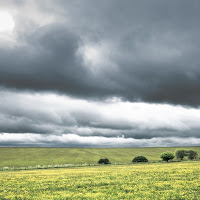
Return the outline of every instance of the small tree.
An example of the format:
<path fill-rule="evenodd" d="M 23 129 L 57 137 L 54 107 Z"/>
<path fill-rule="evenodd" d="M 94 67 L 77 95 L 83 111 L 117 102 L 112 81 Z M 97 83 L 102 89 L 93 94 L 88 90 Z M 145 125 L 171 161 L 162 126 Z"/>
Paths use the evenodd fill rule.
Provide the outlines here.
<path fill-rule="evenodd" d="M 173 159 L 175 157 L 174 154 L 175 153 L 169 152 L 163 152 L 160 156 L 164 162 L 165 161 L 168 162 L 168 161 Z"/>
<path fill-rule="evenodd" d="M 111 164 L 108 158 L 104 158 L 106 159 L 99 159 L 98 164 Z"/>
<path fill-rule="evenodd" d="M 189 150 L 188 153 L 188 158 L 191 160 L 196 159 L 198 154 L 197 153 L 197 152 L 193 150 Z"/>
<path fill-rule="evenodd" d="M 142 156 L 138 156 L 136 157 L 131 161 L 134 162 L 148 162 L 148 159 L 146 157 Z"/>
<path fill-rule="evenodd" d="M 186 150 L 182 149 L 177 149 L 179 150 L 176 150 L 175 154 L 177 159 L 179 159 L 183 160 L 184 156 L 188 155 L 186 154 Z"/>

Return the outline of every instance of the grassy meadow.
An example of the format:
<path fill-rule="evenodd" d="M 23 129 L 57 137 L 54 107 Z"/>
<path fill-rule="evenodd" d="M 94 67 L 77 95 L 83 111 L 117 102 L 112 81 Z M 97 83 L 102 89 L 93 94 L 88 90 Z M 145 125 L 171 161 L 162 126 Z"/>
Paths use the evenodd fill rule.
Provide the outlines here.
<path fill-rule="evenodd" d="M 88 199 L 137 199 L 151 199 L 155 200 L 168 199 L 172 199 L 176 200 L 180 199 L 188 200 L 199 199 L 200 195 L 200 161 L 193 161 L 189 162 L 155 163 L 146 164 L 124 165 L 106 165 L 102 166 L 61 169 L 30 170 L 18 171 L 6 171 L 0 172 L 0 199 L 4 200 L 7 199 L 22 199 L 47 200 Z"/>
<path fill-rule="evenodd" d="M 174 147 L 152 148 L 18 148 L 0 147 L 0 167 L 13 167 L 45 165 L 51 165 L 74 164 L 85 164 L 83 163 L 91 164 L 96 164 L 99 159 L 107 157 L 112 163 L 120 163 L 125 164 L 130 163 L 135 156 L 141 155 L 146 157 L 150 162 L 155 161 L 160 161 L 160 155 L 162 152 L 169 151 L 175 152 L 175 150 L 179 148 Z M 200 147 L 186 147 L 183 149 L 192 149 L 197 151 L 200 156 Z"/>

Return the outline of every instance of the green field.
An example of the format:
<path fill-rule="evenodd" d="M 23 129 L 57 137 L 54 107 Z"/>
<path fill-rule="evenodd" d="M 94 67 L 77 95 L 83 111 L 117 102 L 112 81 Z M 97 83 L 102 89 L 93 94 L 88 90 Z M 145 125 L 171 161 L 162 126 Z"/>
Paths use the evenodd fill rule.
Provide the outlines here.
<path fill-rule="evenodd" d="M 29 170 L 4 172 L 0 172 L 0 199 L 5 200 L 7 199 L 46 200 L 88 199 L 94 200 L 99 199 L 112 200 L 123 199 L 146 199 L 159 200 L 163 199 L 184 200 L 195 200 L 200 199 L 200 161 L 192 161 L 190 162 L 155 163 L 147 164 L 123 165 L 110 165 L 102 166 L 61 169 Z"/>
<path fill-rule="evenodd" d="M 30 166 L 45 165 L 68 164 L 85 164 L 83 163 L 92 164 L 96 164 L 99 159 L 107 157 L 112 163 L 130 163 L 134 157 L 139 155 L 146 156 L 149 161 L 156 161 L 160 160 L 160 154 L 165 151 L 170 151 L 175 152 L 176 148 L 175 147 L 171 148 L 128 148 L 8 148 L 0 147 L 0 167 L 13 167 Z M 200 147 L 188 147 L 184 149 L 192 149 L 197 151 L 200 157 Z"/>

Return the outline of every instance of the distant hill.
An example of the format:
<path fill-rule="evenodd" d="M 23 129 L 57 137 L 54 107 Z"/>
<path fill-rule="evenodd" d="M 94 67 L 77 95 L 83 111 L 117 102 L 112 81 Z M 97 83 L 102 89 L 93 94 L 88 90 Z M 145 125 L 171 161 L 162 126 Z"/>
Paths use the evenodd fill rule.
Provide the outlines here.
<path fill-rule="evenodd" d="M 130 163 L 135 156 L 141 155 L 147 157 L 149 161 L 156 161 L 160 160 L 160 154 L 165 151 L 170 151 L 175 152 L 176 148 L 177 149 L 181 147 L 168 147 L 136 148 L 36 148 L 0 147 L 0 167 L 14 167 L 44 165 L 69 164 L 85 164 L 83 163 L 91 164 L 96 164 L 100 158 L 108 158 L 113 163 Z M 197 151 L 200 157 L 200 147 L 182 147 L 185 149 L 192 149 Z"/>

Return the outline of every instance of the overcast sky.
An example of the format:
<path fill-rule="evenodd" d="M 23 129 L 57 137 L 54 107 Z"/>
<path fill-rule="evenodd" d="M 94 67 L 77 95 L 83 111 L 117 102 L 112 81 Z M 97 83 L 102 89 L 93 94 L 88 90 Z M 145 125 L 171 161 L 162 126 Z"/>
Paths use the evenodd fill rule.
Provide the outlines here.
<path fill-rule="evenodd" d="M 0 7 L 0 146 L 99 147 L 191 146 L 200 144 L 200 28 L 199 24 L 200 14 L 200 0 L 174 0 L 163 1 L 159 0 L 56 0 L 0 0 Z"/>

